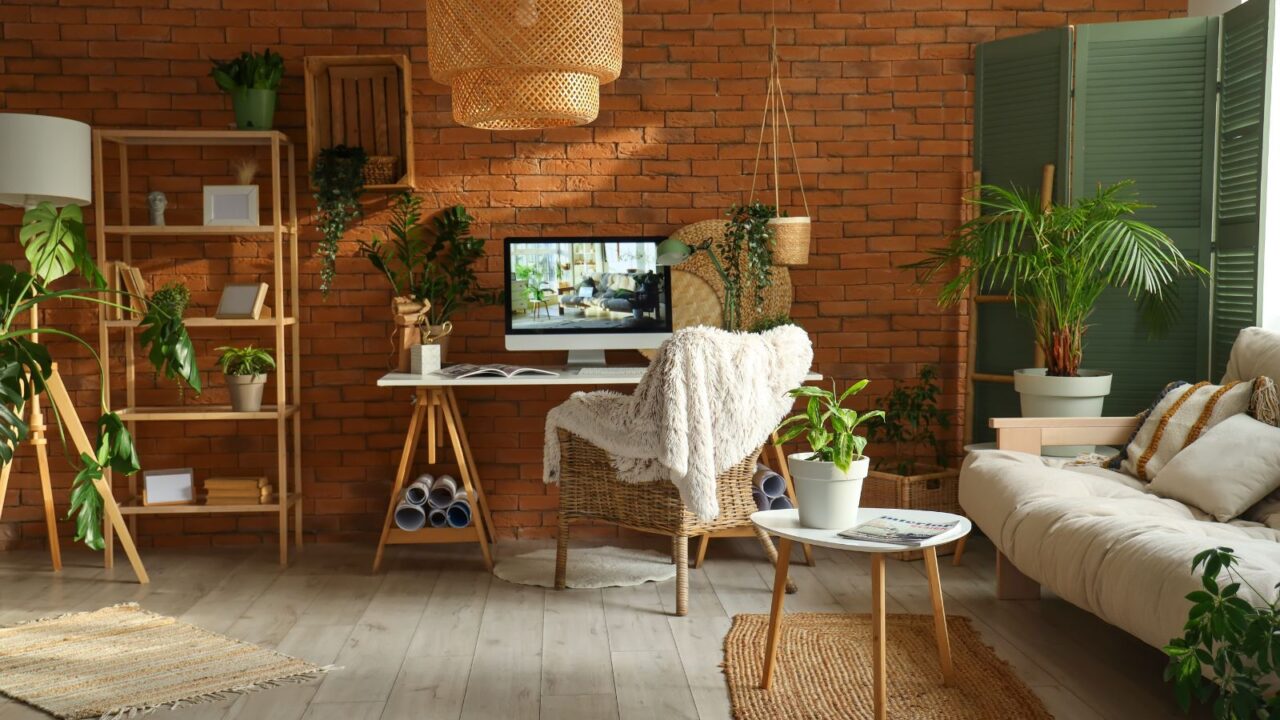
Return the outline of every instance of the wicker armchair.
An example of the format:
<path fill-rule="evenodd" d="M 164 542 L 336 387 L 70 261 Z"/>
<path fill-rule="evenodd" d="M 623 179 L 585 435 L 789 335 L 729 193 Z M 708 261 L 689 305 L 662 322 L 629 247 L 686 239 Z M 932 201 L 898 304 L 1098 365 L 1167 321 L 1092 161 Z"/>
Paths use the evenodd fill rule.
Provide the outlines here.
<path fill-rule="evenodd" d="M 601 521 L 651 533 L 670 536 L 673 540 L 673 561 L 677 567 L 677 615 L 686 616 L 688 603 L 688 537 L 749 524 L 748 518 L 757 508 L 751 494 L 752 480 L 760 450 L 756 450 L 716 478 L 717 497 L 721 513 L 712 521 L 702 522 L 685 508 L 674 485 L 669 482 L 634 484 L 619 481 L 608 454 L 600 448 L 562 429 L 559 433 L 560 450 L 560 506 L 555 585 L 558 590 L 565 587 L 570 522 L 582 519 Z M 767 534 L 755 527 L 755 532 L 770 560 L 777 564 L 777 551 Z M 788 592 L 795 588 L 788 580 Z"/>

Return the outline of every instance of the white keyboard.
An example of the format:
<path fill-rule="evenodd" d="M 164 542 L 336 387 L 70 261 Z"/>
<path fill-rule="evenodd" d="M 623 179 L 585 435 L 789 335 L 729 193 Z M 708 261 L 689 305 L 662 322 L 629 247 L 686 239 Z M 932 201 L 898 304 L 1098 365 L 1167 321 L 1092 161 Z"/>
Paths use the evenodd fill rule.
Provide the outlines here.
<path fill-rule="evenodd" d="M 624 377 L 633 377 L 642 375 L 646 368 L 635 366 L 589 366 L 579 368 L 576 374 L 580 377 L 599 377 L 603 378 Z"/>

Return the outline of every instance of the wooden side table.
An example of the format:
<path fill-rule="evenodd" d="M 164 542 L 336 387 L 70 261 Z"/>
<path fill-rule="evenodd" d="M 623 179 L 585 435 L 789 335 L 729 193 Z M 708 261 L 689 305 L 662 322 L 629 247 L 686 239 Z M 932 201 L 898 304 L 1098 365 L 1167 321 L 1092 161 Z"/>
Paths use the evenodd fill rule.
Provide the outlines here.
<path fill-rule="evenodd" d="M 869 553 L 872 561 L 872 619 L 874 694 L 874 717 L 878 720 L 886 720 L 886 670 L 885 555 L 902 550 L 904 546 L 844 539 L 834 530 L 809 529 L 800 526 L 797 509 L 756 512 L 751 517 L 752 522 L 769 534 L 779 537 L 779 559 L 776 570 L 760 688 L 767 690 L 771 684 L 782 621 L 783 601 L 792 542 L 799 542 L 845 551 Z M 908 520 L 936 523 L 959 521 L 955 528 L 918 547 L 923 548 L 933 609 L 935 634 L 944 684 L 951 685 L 954 677 L 936 550 L 937 546 L 953 542 L 966 536 L 973 527 L 968 519 L 955 514 L 917 510 L 864 508 L 859 510 L 857 524 L 888 514 Z"/>

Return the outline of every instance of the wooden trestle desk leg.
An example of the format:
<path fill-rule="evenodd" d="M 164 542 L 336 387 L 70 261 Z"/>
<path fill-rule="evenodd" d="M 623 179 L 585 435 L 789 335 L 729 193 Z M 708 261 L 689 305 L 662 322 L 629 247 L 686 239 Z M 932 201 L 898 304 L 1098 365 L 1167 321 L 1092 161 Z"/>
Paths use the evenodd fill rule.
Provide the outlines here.
<path fill-rule="evenodd" d="M 461 440 L 463 455 L 458 458 L 459 464 L 463 464 L 463 456 L 474 485 L 476 502 L 484 519 L 484 526 L 487 538 L 492 543 L 497 541 L 494 532 L 494 526 L 485 494 L 460 410 L 458 400 L 452 387 L 448 387 L 443 391 L 447 404 L 446 410 L 452 413 L 457 430 Z"/>
<path fill-rule="evenodd" d="M 400 463 L 394 480 L 387 511 L 373 564 L 373 571 L 376 572 L 380 569 L 389 533 L 393 523 L 395 509 L 402 490 L 411 471 L 424 415 L 428 412 L 433 412 L 432 404 L 426 389 L 418 389 L 415 394 L 413 411 L 411 416 Z"/>
<path fill-rule="evenodd" d="M 477 483 L 473 481 L 470 457 L 464 450 L 459 427 L 453 412 L 444 412 L 445 423 L 468 497 L 473 500 L 472 522 L 476 531 L 486 568 L 492 572 L 493 566 L 486 527 L 486 509 L 483 496 L 477 489 Z M 432 392 L 446 394 L 441 390 L 436 389 Z M 448 403 L 447 394 L 444 402 Z"/>
<path fill-rule="evenodd" d="M 788 497 L 796 504 L 796 495 L 793 482 L 782 446 L 777 444 L 777 436 L 776 432 L 771 435 L 770 442 L 778 466 L 777 471 L 785 480 Z M 811 567 L 816 566 L 811 546 L 805 542 L 802 547 L 806 565 Z"/>

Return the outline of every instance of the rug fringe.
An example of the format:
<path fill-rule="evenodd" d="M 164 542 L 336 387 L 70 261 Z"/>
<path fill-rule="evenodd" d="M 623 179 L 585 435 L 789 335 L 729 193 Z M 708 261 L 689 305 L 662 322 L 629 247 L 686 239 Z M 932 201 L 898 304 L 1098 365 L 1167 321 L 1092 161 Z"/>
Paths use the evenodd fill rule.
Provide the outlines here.
<path fill-rule="evenodd" d="M 314 670 L 262 681 L 226 690 L 197 695 L 157 704 L 117 708 L 103 713 L 98 720 L 128 720 L 163 709 L 176 710 L 185 707 L 229 699 L 233 697 L 277 688 L 285 684 L 300 684 L 313 681 L 333 670 L 342 669 L 335 665 L 327 665 Z"/>
<path fill-rule="evenodd" d="M 35 619 L 20 621 L 6 627 L 18 627 L 38 623 L 58 620 L 80 615 L 90 614 L 104 610 L 120 608 L 128 608 L 137 609 L 143 612 L 150 612 L 141 609 L 137 602 L 123 602 L 117 604 L 89 611 L 72 611 Z"/>

